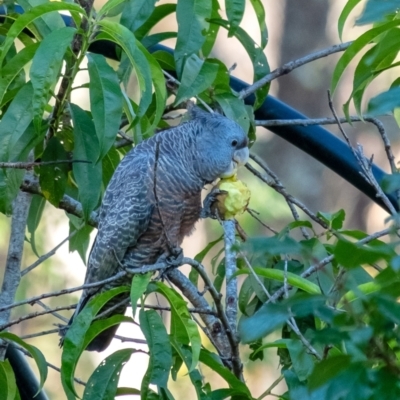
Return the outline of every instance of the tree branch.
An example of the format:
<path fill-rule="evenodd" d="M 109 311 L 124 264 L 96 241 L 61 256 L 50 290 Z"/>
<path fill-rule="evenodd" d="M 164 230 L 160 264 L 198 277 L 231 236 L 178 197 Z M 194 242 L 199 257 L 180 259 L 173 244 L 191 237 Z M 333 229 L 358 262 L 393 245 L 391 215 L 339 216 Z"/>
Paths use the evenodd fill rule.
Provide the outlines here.
<path fill-rule="evenodd" d="M 0 168 L 22 169 L 29 170 L 33 169 L 34 167 L 43 166 L 62 164 L 83 163 L 91 163 L 91 161 L 83 160 L 59 160 L 55 161 L 35 162 L 0 162 Z"/>
<path fill-rule="evenodd" d="M 19 285 L 21 276 L 20 273 L 21 259 L 22 259 L 26 225 L 29 208 L 31 201 L 31 195 L 20 191 L 17 196 L 12 205 L 13 213 L 11 225 L 11 231 L 10 240 L 2 287 L 0 297 L 0 308 L 2 308 L 0 315 L 0 325 L 4 325 L 9 321 L 10 315 L 10 305 L 13 304 L 16 292 Z M 0 345 L 0 361 L 4 360 L 6 350 L 6 346 Z"/>
<path fill-rule="evenodd" d="M 289 73 L 293 70 L 301 66 L 316 60 L 327 56 L 332 54 L 346 50 L 353 42 L 347 42 L 341 44 L 330 47 L 310 54 L 304 57 L 292 61 L 285 64 L 268 74 L 264 77 L 258 81 L 244 89 L 240 92 L 239 97 L 240 99 L 244 99 L 262 87 L 269 83 L 273 80 L 281 76 Z"/>
<path fill-rule="evenodd" d="M 62 209 L 70 214 L 74 215 L 78 217 L 83 218 L 83 212 L 81 203 L 71 197 L 67 195 L 64 195 L 59 204 L 58 208 Z M 40 195 L 43 196 L 38 181 L 32 177 L 26 175 L 20 187 L 23 192 Z M 98 221 L 98 216 L 96 212 L 92 212 L 87 222 L 90 226 L 97 227 Z"/>

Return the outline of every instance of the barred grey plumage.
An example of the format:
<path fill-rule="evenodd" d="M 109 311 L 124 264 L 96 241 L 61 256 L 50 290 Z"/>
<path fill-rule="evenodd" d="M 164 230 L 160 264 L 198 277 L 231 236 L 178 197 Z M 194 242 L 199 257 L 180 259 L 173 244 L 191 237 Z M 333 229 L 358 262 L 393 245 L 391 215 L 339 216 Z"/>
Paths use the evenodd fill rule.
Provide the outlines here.
<path fill-rule="evenodd" d="M 201 206 L 201 191 L 205 185 L 222 176 L 231 174 L 236 164 L 244 164 L 248 158 L 247 137 L 241 127 L 234 122 L 218 114 L 209 114 L 193 106 L 189 111 L 191 120 L 178 126 L 161 132 L 133 148 L 120 163 L 113 176 L 105 193 L 99 215 L 98 233 L 89 257 L 85 283 L 100 281 L 112 276 L 121 269 L 121 263 L 133 268 L 156 263 L 161 257 L 170 255 L 170 245 L 178 248 L 184 237 L 190 233 L 200 216 Z M 129 276 L 118 282 L 113 282 L 103 287 L 85 290 L 74 315 L 80 312 L 89 299 L 97 293 L 121 285 L 130 285 Z M 90 343 L 87 349 L 101 351 L 108 346 L 114 335 L 117 327 L 112 327 L 102 333 Z M 126 304 L 112 311 L 112 314 L 124 313 Z M 126 293 L 113 299 L 112 304 L 115 304 L 128 296 Z"/>

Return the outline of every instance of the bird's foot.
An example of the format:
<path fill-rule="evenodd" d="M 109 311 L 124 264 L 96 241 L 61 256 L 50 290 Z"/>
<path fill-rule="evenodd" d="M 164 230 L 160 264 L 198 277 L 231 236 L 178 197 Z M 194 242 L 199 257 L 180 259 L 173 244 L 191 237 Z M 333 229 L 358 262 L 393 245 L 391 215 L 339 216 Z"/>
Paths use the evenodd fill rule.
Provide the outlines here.
<path fill-rule="evenodd" d="M 182 265 L 183 255 L 183 251 L 181 247 L 176 246 L 172 248 L 170 253 L 165 253 L 158 258 L 157 263 L 165 263 L 170 267 L 178 267 Z"/>
<path fill-rule="evenodd" d="M 218 212 L 216 208 L 214 206 L 215 202 L 218 201 L 218 196 L 220 195 L 227 194 L 227 192 L 216 187 L 214 187 L 208 194 L 204 200 L 203 205 L 203 207 L 200 213 L 200 218 L 206 218 L 219 219 Z"/>

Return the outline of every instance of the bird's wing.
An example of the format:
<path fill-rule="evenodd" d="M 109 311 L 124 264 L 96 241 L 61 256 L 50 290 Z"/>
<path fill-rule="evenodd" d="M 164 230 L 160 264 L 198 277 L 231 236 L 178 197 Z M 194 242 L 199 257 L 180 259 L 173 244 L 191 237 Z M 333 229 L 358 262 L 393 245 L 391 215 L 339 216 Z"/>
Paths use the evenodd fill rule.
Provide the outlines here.
<path fill-rule="evenodd" d="M 131 152 L 122 160 L 113 177 L 106 191 L 100 212 L 98 233 L 89 257 L 88 266 L 85 283 L 96 282 L 112 276 L 117 272 L 128 248 L 134 247 L 138 239 L 147 230 L 154 208 L 151 199 L 152 190 L 151 186 L 153 181 L 151 174 L 152 167 L 152 158 L 148 153 Z"/>

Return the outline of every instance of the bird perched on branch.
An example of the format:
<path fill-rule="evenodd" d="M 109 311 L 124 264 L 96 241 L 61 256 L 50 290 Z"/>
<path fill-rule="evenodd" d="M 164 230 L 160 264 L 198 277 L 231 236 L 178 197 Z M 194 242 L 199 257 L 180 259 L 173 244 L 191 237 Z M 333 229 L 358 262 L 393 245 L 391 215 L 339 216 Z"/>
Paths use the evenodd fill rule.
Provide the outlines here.
<path fill-rule="evenodd" d="M 238 165 L 246 163 L 249 155 L 247 135 L 238 124 L 216 113 L 208 113 L 192 105 L 189 111 L 190 121 L 161 132 L 134 147 L 119 164 L 105 192 L 99 215 L 98 232 L 89 257 L 85 283 L 93 283 L 113 276 L 125 266 L 131 269 L 167 260 L 178 255 L 183 238 L 191 232 L 201 213 L 201 191 L 205 185 L 211 183 L 219 177 L 233 176 Z M 104 286 L 84 290 L 74 315 L 68 326 L 89 300 L 98 293 L 117 286 L 130 285 L 130 276 L 125 277 Z M 118 326 L 114 326 L 99 334 L 88 346 L 87 350 L 101 351 L 108 347 Z M 102 312 L 130 296 L 126 293 L 117 296 L 104 306 Z M 124 313 L 127 307 L 127 303 L 112 311 L 111 315 Z"/>

